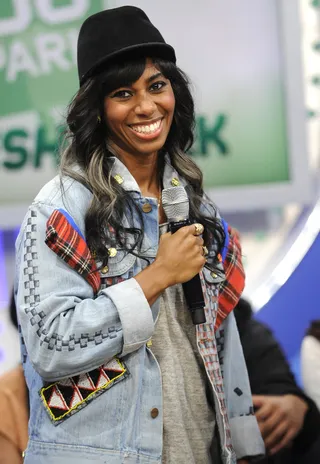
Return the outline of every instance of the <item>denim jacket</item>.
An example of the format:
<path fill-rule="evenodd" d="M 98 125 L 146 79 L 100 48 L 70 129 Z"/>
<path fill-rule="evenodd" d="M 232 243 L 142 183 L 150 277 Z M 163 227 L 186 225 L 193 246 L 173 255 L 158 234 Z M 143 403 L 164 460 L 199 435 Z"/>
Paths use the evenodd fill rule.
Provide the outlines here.
<path fill-rule="evenodd" d="M 84 218 L 92 198 L 91 191 L 71 178 L 63 178 L 63 190 L 59 176 L 46 184 L 32 203 L 22 225 L 16 244 L 16 267 L 15 290 L 21 333 L 21 348 L 25 375 L 30 393 L 29 443 L 25 455 L 25 464 L 105 463 L 112 464 L 142 464 L 161 463 L 163 430 L 161 372 L 148 342 L 152 338 L 159 309 L 159 299 L 150 307 L 140 286 L 133 277 L 156 257 L 159 238 L 158 207 L 155 198 L 143 198 L 135 180 L 123 164 L 116 158 L 112 158 L 112 175 L 133 197 L 145 212 L 145 233 L 141 253 L 143 259 L 112 246 L 108 266 L 99 268 L 86 244 Z M 212 389 L 223 464 L 232 464 L 242 457 L 263 455 L 264 447 L 253 410 L 247 373 L 234 317 L 227 305 L 232 299 L 232 286 L 225 287 L 230 271 L 225 272 L 226 252 L 214 272 L 206 266 L 200 274 L 206 303 L 206 323 L 197 326 L 197 342 Z M 167 155 L 162 185 L 166 188 L 178 183 L 186 185 L 171 165 Z M 218 261 L 213 243 L 209 250 L 209 261 Z M 226 249 L 230 249 L 231 232 L 227 230 Z M 225 300 L 220 296 L 223 288 Z M 239 289 L 243 288 L 243 277 Z M 234 259 L 232 252 L 229 261 Z"/>

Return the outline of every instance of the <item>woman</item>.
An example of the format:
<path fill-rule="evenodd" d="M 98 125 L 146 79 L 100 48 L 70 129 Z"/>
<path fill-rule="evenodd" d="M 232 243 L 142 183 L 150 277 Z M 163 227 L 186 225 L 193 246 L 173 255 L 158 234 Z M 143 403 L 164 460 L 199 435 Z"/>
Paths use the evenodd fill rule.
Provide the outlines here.
<path fill-rule="evenodd" d="M 28 438 L 27 428 L 28 424 L 27 395 L 26 387 L 22 367 L 19 366 L 0 376 L 0 411 L 1 415 L 0 428 L 0 464 L 22 464 L 22 453 L 26 446 Z"/>
<path fill-rule="evenodd" d="M 315 402 L 320 411 L 320 335 L 320 320 L 313 320 L 311 323 L 303 340 L 301 350 L 301 368 L 304 388 L 306 392 Z"/>
<path fill-rule="evenodd" d="M 85 21 L 80 31 L 78 46 L 79 91 L 71 103 L 67 119 L 71 141 L 61 158 L 61 175 L 43 188 L 30 207 L 17 242 L 17 301 L 23 337 L 22 346 L 26 361 L 24 367 L 30 394 L 29 442 L 24 462 L 31 463 L 99 462 L 116 463 L 219 463 L 235 463 L 262 453 L 263 445 L 253 412 L 247 375 L 234 319 L 231 312 L 243 288 L 243 275 L 238 244 L 212 204 L 203 194 L 201 172 L 185 153 L 193 142 L 194 107 L 185 75 L 175 66 L 175 53 L 141 10 L 134 7 L 123 7 L 98 13 Z M 167 231 L 166 217 L 161 204 L 161 190 L 177 185 L 185 187 L 189 199 L 191 224 L 172 234 Z M 193 326 L 180 285 L 200 272 L 206 303 L 206 323 Z"/>
<path fill-rule="evenodd" d="M 0 424 L 0 464 L 21 464 L 23 460 L 22 457 L 23 450 L 26 448 L 28 439 L 28 395 L 24 376 L 22 366 L 20 365 L 0 376 L 0 415 L 1 419 Z M 12 293 L 10 301 L 10 318 L 13 325 L 17 330 L 17 318 L 14 298 Z"/>
<path fill-rule="evenodd" d="M 319 449 L 320 441 L 320 414 L 314 402 L 299 388 L 281 347 L 268 327 L 254 317 L 253 311 L 249 302 L 241 297 L 234 311 L 244 355 L 247 367 L 257 420 L 269 455 L 261 460 L 261 464 L 295 464 L 305 462 L 309 464 L 314 464 L 320 461 Z"/>

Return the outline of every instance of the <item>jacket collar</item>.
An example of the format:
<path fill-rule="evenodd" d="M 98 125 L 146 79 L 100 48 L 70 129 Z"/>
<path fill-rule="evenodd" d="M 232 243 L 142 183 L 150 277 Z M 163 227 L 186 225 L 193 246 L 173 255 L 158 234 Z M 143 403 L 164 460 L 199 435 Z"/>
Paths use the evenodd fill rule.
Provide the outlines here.
<path fill-rule="evenodd" d="M 139 187 L 136 181 L 130 172 L 127 168 L 116 156 L 108 158 L 108 161 L 112 167 L 111 168 L 111 175 L 126 191 L 137 192 L 141 197 L 141 192 Z M 177 172 L 173 167 L 171 163 L 170 157 L 167 153 L 164 156 L 164 162 L 165 160 L 163 179 L 162 179 L 164 189 L 169 188 L 174 186 L 181 185 L 185 187 L 187 183 Z"/>

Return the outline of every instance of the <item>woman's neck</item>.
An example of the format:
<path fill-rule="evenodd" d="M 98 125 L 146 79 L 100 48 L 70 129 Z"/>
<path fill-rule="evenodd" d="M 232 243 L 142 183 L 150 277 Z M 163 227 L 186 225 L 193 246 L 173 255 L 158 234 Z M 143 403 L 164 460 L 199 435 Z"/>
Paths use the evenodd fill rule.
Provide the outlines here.
<path fill-rule="evenodd" d="M 159 176 L 158 157 L 158 153 L 134 155 L 121 153 L 117 150 L 116 156 L 117 156 L 130 172 L 135 179 L 143 196 L 148 197 L 154 197 L 158 198 L 161 190 Z"/>

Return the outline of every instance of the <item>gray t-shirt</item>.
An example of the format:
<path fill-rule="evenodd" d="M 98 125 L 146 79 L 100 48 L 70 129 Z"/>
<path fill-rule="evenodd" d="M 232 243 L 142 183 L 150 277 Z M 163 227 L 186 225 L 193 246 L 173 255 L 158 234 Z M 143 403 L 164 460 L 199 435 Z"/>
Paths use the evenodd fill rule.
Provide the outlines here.
<path fill-rule="evenodd" d="M 192 322 L 190 313 L 186 306 L 182 285 L 176 285 L 165 290 L 161 297 L 159 315 L 156 325 L 151 348 L 159 363 L 162 375 L 163 401 L 163 453 L 162 464 L 211 464 L 210 449 L 214 436 L 215 424 L 215 415 L 206 395 L 207 376 L 202 359 L 198 351 L 196 341 L 196 327 Z"/>

